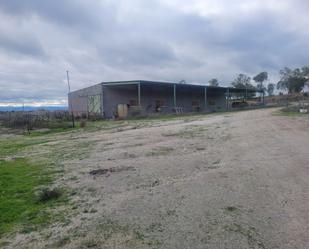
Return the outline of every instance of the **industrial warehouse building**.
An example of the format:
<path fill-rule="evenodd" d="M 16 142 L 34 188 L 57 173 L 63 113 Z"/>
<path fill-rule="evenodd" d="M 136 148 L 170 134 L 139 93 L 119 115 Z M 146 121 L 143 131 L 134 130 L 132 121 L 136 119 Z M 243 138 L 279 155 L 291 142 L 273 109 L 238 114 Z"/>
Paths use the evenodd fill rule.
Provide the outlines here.
<path fill-rule="evenodd" d="M 75 116 L 83 116 L 96 115 L 104 118 L 125 117 L 131 115 L 158 113 L 176 113 L 199 112 L 209 112 L 232 109 L 234 106 L 232 101 L 243 100 L 249 96 L 254 96 L 258 91 L 251 89 L 242 89 L 226 87 L 215 87 L 196 84 L 187 84 L 138 80 L 136 81 L 105 82 L 69 93 L 69 109 L 73 112 Z M 260 97 L 260 104 L 263 103 L 264 97 Z"/>

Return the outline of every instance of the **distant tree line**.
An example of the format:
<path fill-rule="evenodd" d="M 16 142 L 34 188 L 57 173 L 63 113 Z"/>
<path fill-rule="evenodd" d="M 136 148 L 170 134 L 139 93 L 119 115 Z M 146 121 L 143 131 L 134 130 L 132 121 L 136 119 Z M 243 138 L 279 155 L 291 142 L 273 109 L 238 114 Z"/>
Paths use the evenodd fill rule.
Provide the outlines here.
<path fill-rule="evenodd" d="M 256 83 L 256 87 L 251 83 L 252 81 L 250 77 L 245 74 L 239 74 L 231 83 L 232 86 L 236 88 L 252 89 L 256 89 L 265 92 L 267 92 L 269 96 L 272 96 L 276 87 L 278 90 L 287 91 L 289 94 L 294 93 L 298 93 L 302 91 L 307 84 L 309 87 L 309 67 L 305 67 L 293 69 L 286 67 L 280 71 L 280 79 L 276 84 L 272 83 L 268 83 L 266 87 L 265 83 L 268 79 L 268 72 L 262 72 L 253 77 L 253 81 Z"/>
<path fill-rule="evenodd" d="M 267 82 L 269 78 L 267 72 L 262 72 L 258 74 L 252 78 L 244 74 L 238 74 L 236 78 L 231 82 L 231 85 L 236 88 L 248 89 L 252 90 L 253 89 L 261 91 L 265 93 L 266 91 L 269 96 L 273 96 L 275 89 L 283 91 L 287 91 L 289 94 L 302 92 L 306 85 L 309 86 L 309 67 L 305 67 L 293 69 L 286 67 L 279 71 L 280 75 L 280 79 L 277 84 L 273 83 L 268 83 L 266 86 L 265 82 Z M 209 80 L 209 86 L 218 87 L 220 84 L 217 78 L 212 78 L 214 79 Z M 186 84 L 186 80 L 182 80 L 178 83 Z M 256 85 L 251 84 L 253 79 Z"/>

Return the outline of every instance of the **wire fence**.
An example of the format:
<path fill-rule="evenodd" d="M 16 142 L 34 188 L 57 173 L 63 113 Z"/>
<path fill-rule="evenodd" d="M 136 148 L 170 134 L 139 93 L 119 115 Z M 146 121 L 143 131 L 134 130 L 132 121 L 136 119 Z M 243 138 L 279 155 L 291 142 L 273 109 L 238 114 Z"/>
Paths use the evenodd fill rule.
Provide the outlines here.
<path fill-rule="evenodd" d="M 30 133 L 31 130 L 37 129 L 41 129 L 48 128 L 46 129 L 59 128 L 68 128 L 72 126 L 70 113 L 67 111 L 33 111 L 29 112 L 17 111 L 15 112 L 0 112 L 0 121 L 1 125 L 7 128 L 16 129 L 21 129 L 25 130 Z"/>

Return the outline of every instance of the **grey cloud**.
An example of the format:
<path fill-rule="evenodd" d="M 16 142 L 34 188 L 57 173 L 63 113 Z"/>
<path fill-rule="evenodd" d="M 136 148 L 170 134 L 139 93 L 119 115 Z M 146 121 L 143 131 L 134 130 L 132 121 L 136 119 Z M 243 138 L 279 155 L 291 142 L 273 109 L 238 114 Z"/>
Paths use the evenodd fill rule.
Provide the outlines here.
<path fill-rule="evenodd" d="M 286 31 L 284 27 L 277 23 L 276 22 L 276 18 L 272 17 L 269 12 L 268 14 L 263 13 L 257 17 L 252 17 L 249 19 L 242 20 L 233 25 L 234 30 L 229 35 L 223 44 L 226 46 L 239 51 L 248 51 L 257 49 L 271 51 L 269 50 L 277 49 L 279 43 L 288 43 L 295 38 L 293 33 Z"/>
<path fill-rule="evenodd" d="M 142 65 L 151 66 L 155 66 L 159 64 L 166 63 L 174 60 L 175 56 L 172 50 L 168 45 L 161 42 L 156 41 L 152 40 L 134 40 L 128 41 L 124 39 L 124 40 L 118 42 L 107 46 L 100 49 L 100 54 L 106 63 L 114 66 L 121 65 L 125 65 L 144 66 Z"/>
<path fill-rule="evenodd" d="M 0 23 L 10 23 L 10 28 L 6 29 L 2 27 L 0 41 L 0 63 L 4 65 L 0 83 L 0 92 L 9 81 L 11 87 L 5 90 L 7 94 L 0 93 L 0 100 L 24 98 L 35 99 L 66 99 L 65 70 L 70 69 L 73 89 L 103 81 L 140 78 L 178 81 L 183 78 L 190 82 L 207 82 L 209 78 L 218 77 L 221 82 L 229 83 L 237 73 L 257 74 L 260 70 L 274 73 L 284 66 L 301 66 L 309 61 L 307 41 L 309 34 L 300 26 L 309 21 L 306 14 L 307 2 L 302 0 L 286 1 L 290 9 L 270 8 L 266 9 L 258 0 L 254 0 L 258 7 L 248 15 L 233 9 L 233 13 L 225 11 L 216 15 L 202 15 L 196 12 L 168 6 L 163 1 L 151 0 L 147 1 L 139 0 L 88 1 L 84 0 L 29 0 L 25 1 L 11 0 L 0 0 Z M 13 73 L 22 71 L 29 72 L 25 75 Z M 297 23 L 298 17 L 302 17 L 302 23 Z M 225 0 L 228 9 L 230 1 Z M 238 0 L 236 4 L 246 1 Z"/>
<path fill-rule="evenodd" d="M 16 55 L 42 57 L 46 55 L 44 50 L 39 42 L 39 41 L 32 37 L 28 36 L 19 36 L 21 35 L 13 36 L 9 36 L 11 35 L 5 36 L 3 33 L 0 37 L 0 49 L 5 53 L 12 53 Z"/>
<path fill-rule="evenodd" d="M 96 22 L 96 16 L 92 15 L 97 11 L 96 8 L 92 9 L 89 6 L 95 7 L 97 1 L 89 0 L 90 1 L 68 0 L 63 1 L 61 0 L 29 0 L 25 1 L 13 0 L 8 1 L 6 0 L 0 0 L 0 8 L 7 14 L 19 16 L 28 16 L 37 15 L 41 17 L 45 18 L 57 23 L 72 25 L 85 23 L 86 24 L 92 24 Z"/>

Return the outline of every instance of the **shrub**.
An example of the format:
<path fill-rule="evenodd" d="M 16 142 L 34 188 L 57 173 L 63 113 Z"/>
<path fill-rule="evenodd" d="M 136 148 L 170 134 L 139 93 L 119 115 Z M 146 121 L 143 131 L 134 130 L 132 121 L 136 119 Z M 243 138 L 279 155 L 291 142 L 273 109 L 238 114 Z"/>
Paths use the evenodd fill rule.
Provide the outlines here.
<path fill-rule="evenodd" d="M 80 122 L 80 126 L 81 128 L 85 128 L 87 125 L 87 121 L 85 120 L 81 120 Z"/>
<path fill-rule="evenodd" d="M 88 117 L 87 113 L 82 113 L 81 116 L 82 119 L 87 119 Z"/>

